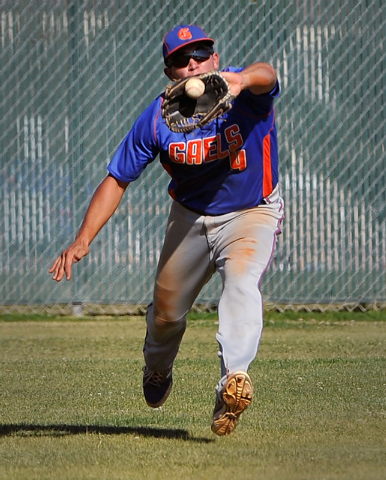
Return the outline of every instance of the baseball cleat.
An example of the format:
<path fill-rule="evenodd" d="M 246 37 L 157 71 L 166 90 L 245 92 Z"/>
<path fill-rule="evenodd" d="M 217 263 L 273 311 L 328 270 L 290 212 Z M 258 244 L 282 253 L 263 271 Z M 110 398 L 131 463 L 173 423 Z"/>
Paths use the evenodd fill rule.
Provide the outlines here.
<path fill-rule="evenodd" d="M 251 404 L 253 393 L 253 388 L 251 380 L 248 374 L 242 371 L 239 371 L 228 376 L 225 384 L 220 394 L 217 394 L 216 404 L 214 409 L 211 429 L 216 435 L 221 436 L 229 435 L 236 427 L 241 414 Z"/>
<path fill-rule="evenodd" d="M 163 371 L 151 371 L 145 366 L 143 369 L 143 389 L 144 395 L 146 402 L 150 407 L 155 408 L 162 406 L 167 399 L 171 391 L 173 382 L 172 375 L 172 367 L 167 370 Z"/>

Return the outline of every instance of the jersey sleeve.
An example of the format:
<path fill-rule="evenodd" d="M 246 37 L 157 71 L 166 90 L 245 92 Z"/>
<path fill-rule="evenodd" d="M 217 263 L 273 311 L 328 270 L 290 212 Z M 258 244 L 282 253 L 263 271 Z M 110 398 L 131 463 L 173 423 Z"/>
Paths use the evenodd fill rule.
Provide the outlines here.
<path fill-rule="evenodd" d="M 107 169 L 111 175 L 120 180 L 126 182 L 133 182 L 139 177 L 149 163 L 153 162 L 159 152 L 156 133 L 156 124 L 160 109 L 161 100 L 158 98 L 152 102 L 148 108 L 140 115 L 128 133 L 121 142 L 107 167 Z"/>

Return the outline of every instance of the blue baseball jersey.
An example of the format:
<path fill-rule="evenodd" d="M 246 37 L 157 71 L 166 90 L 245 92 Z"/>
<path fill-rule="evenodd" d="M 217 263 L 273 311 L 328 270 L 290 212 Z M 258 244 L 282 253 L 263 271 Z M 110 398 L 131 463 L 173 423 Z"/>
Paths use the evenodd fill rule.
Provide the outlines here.
<path fill-rule="evenodd" d="M 278 182 L 278 157 L 277 136 L 275 123 L 274 100 L 280 93 L 279 82 L 269 94 L 255 95 L 248 90 L 243 90 L 233 101 L 232 109 L 222 116 L 200 129 L 187 133 L 175 133 L 168 128 L 161 114 L 161 106 L 164 99 L 163 94 L 156 98 L 138 118 L 118 148 L 107 168 L 114 177 L 125 182 L 134 182 L 147 166 L 159 155 L 160 162 L 171 177 L 168 189 L 170 196 L 185 207 L 201 214 L 218 215 L 253 207 L 259 205 L 272 193 Z M 223 71 L 240 72 L 243 68 L 229 67 Z"/>

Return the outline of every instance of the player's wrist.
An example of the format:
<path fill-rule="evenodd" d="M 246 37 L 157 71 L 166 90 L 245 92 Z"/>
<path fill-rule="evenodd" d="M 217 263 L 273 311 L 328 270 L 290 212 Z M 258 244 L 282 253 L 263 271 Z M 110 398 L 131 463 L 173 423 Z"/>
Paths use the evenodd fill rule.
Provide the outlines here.
<path fill-rule="evenodd" d="M 240 89 L 243 90 L 249 89 L 252 85 L 251 79 L 249 74 L 244 72 L 241 72 L 238 74 L 240 78 Z"/>
<path fill-rule="evenodd" d="M 91 243 L 93 238 L 92 238 L 84 232 L 79 232 L 75 239 L 74 243 L 87 247 L 89 247 Z"/>

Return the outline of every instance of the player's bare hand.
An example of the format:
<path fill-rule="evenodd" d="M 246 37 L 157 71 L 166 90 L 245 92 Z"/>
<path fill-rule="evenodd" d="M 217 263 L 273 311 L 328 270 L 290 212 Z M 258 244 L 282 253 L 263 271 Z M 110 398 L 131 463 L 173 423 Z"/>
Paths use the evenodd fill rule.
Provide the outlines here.
<path fill-rule="evenodd" d="M 226 79 L 229 85 L 232 95 L 237 96 L 238 96 L 241 91 L 243 88 L 243 78 L 241 74 L 240 73 L 230 72 L 220 72 L 222 76 Z"/>
<path fill-rule="evenodd" d="M 71 280 L 72 267 L 73 263 L 79 262 L 84 256 L 88 255 L 89 251 L 89 246 L 76 240 L 75 242 L 58 256 L 49 271 L 49 273 L 53 273 L 52 279 L 58 282 L 62 280 L 65 275 L 67 280 Z"/>
<path fill-rule="evenodd" d="M 230 86 L 231 93 L 236 96 L 243 90 L 248 89 L 254 94 L 258 95 L 270 92 L 275 87 L 277 80 L 276 73 L 273 67 L 265 63 L 255 63 L 240 72 L 220 72 L 223 77 L 227 80 Z"/>

